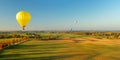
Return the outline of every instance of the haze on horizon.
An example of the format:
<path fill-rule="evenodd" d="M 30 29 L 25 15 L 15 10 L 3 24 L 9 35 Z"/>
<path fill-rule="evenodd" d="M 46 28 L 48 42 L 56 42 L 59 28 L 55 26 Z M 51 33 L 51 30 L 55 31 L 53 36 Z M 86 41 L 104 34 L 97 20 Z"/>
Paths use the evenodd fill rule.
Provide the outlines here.
<path fill-rule="evenodd" d="M 32 17 L 31 21 L 26 28 L 26 30 L 70 30 L 72 28 L 74 30 L 120 30 L 120 0 L 0 0 L 0 31 L 14 31 L 21 30 L 21 28 L 18 24 L 15 17 L 17 12 L 21 11 L 22 10 L 29 11 L 31 13 Z"/>

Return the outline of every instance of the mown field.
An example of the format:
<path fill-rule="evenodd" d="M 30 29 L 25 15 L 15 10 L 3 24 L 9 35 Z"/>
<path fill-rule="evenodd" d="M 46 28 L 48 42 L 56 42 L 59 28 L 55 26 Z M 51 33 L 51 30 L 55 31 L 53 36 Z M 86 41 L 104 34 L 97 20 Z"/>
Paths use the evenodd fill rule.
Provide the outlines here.
<path fill-rule="evenodd" d="M 119 39 L 114 40 L 106 39 L 102 39 L 90 38 L 92 37 L 88 38 L 89 37 L 85 38 L 77 38 L 64 40 L 66 39 L 62 40 L 45 40 L 33 39 L 29 39 L 31 40 L 24 43 L 13 46 L 10 46 L 12 47 L 6 49 L 1 52 L 0 53 L 0 60 L 120 60 L 120 43 Z"/>

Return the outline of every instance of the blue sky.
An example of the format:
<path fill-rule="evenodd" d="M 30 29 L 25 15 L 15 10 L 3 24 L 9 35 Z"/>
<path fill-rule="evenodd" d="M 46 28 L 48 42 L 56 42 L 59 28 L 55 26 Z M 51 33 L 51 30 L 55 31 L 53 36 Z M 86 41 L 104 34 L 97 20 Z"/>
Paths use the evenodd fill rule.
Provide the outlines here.
<path fill-rule="evenodd" d="M 17 30 L 21 30 L 21 28 L 18 24 L 15 17 L 16 17 L 16 13 L 22 10 L 23 10 L 27 11 L 31 13 L 32 17 L 31 21 L 26 28 L 26 30 L 71 30 L 69 29 L 73 28 L 73 30 L 120 30 L 120 0 L 0 0 L 0 31 L 8 31 Z"/>

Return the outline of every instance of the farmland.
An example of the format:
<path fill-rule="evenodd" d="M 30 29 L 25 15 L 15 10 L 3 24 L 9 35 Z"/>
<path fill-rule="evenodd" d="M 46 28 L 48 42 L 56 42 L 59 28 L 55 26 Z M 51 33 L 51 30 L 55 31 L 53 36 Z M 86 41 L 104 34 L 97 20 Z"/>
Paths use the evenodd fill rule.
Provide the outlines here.
<path fill-rule="evenodd" d="M 120 45 L 119 32 L 11 32 L 7 33 L 1 33 L 1 37 L 2 36 L 5 36 L 4 38 L 2 37 L 0 40 L 0 42 L 5 42 L 0 44 L 4 44 L 6 41 L 21 40 L 22 42 L 22 39 L 27 41 L 21 43 L 17 43 L 19 44 L 15 45 L 14 44 L 9 47 L 2 50 L 1 49 L 0 56 L 0 60 L 25 60 L 23 59 L 30 60 L 118 60 L 120 59 L 119 54 L 120 56 Z M 8 36 L 6 37 L 5 34 L 6 35 Z M 25 38 L 26 36 L 26 40 Z"/>

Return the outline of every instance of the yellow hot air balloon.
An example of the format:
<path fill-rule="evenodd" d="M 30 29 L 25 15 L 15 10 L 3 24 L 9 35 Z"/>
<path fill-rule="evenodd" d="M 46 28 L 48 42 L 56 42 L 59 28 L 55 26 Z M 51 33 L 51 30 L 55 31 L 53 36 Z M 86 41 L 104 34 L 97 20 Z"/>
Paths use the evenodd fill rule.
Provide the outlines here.
<path fill-rule="evenodd" d="M 19 24 L 22 28 L 24 30 L 26 26 L 27 26 L 30 21 L 31 17 L 30 13 L 25 11 L 21 11 L 16 14 L 16 19 Z"/>

